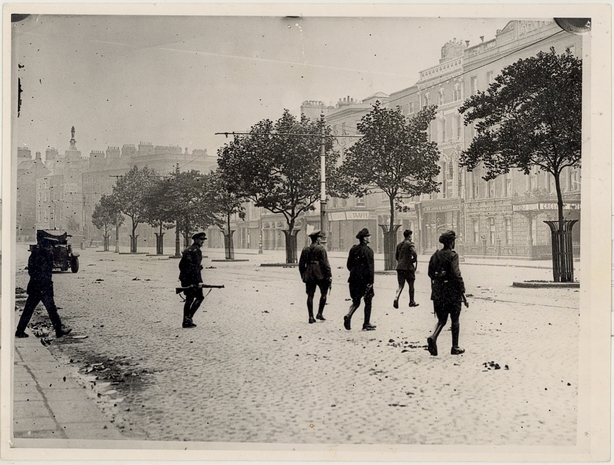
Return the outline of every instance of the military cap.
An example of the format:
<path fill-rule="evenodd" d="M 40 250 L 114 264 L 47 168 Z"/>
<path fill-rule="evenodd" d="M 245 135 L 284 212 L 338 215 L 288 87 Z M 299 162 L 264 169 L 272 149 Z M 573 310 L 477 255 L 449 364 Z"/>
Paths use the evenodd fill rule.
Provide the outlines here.
<path fill-rule="evenodd" d="M 359 238 L 370 236 L 369 230 L 366 228 L 362 228 L 364 229 L 360 230 L 356 236 L 356 238 L 361 239 Z"/>
<path fill-rule="evenodd" d="M 307 235 L 312 238 L 315 237 L 323 237 L 323 235 L 321 231 L 320 230 L 317 230 Z"/>
<path fill-rule="evenodd" d="M 194 240 L 201 239 L 206 240 L 207 238 L 207 237 L 205 232 L 201 232 L 193 235 L 192 238 Z"/>
<path fill-rule="evenodd" d="M 443 244 L 448 244 L 452 242 L 456 239 L 456 233 L 452 230 L 448 230 L 441 234 L 439 238 L 439 242 Z"/>
<path fill-rule="evenodd" d="M 410 229 L 406 229 L 403 233 L 404 237 L 410 237 L 408 236 L 412 235 L 412 231 Z"/>

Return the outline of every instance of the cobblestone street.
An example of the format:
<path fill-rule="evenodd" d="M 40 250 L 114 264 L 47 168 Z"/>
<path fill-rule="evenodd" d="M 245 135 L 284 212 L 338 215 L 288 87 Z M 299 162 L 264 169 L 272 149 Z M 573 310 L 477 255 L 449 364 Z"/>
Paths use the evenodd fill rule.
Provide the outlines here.
<path fill-rule="evenodd" d="M 204 249 L 205 283 L 226 285 L 224 289 L 213 289 L 194 318 L 197 328 L 181 329 L 182 302 L 173 289 L 178 285 L 178 260 L 153 256 L 118 254 L 90 249 L 81 250 L 81 268 L 78 273 L 54 273 L 56 302 L 65 323 L 73 327 L 73 336 L 53 341 L 49 348 L 89 388 L 96 403 L 128 438 L 162 441 L 359 444 L 575 445 L 577 430 L 579 299 L 578 289 L 520 289 L 511 287 L 512 281 L 551 279 L 551 270 L 537 268 L 460 263 L 471 305 L 462 312 L 460 345 L 467 350 L 463 356 L 450 356 L 451 336 L 448 325 L 439 337 L 439 357 L 431 357 L 426 349 L 426 340 L 436 321 L 433 315 L 425 258 L 421 256 L 415 285 L 419 307 L 409 308 L 406 288 L 397 311 L 392 305 L 397 283 L 395 274 L 376 274 L 372 322 L 377 325 L 377 331 L 362 331 L 362 305 L 353 317 L 351 332 L 344 329 L 341 321 L 349 306 L 344 253 L 330 253 L 334 281 L 323 323 L 308 324 L 304 287 L 295 267 L 261 267 L 261 263 L 282 263 L 283 251 L 236 255 L 249 261 L 221 262 L 223 249 Z M 18 245 L 16 286 L 27 287 L 27 245 Z M 48 318 L 41 305 L 35 314 Z M 383 260 L 377 260 L 376 270 L 383 270 Z"/>

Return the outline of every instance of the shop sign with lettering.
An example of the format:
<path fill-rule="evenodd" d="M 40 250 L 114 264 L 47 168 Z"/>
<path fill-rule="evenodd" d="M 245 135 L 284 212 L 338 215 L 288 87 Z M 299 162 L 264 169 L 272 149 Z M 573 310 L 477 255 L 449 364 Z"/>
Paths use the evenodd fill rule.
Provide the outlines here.
<path fill-rule="evenodd" d="M 351 212 L 346 212 L 346 219 L 349 220 L 367 220 L 371 217 L 370 216 L 368 211 L 349 211 Z"/>

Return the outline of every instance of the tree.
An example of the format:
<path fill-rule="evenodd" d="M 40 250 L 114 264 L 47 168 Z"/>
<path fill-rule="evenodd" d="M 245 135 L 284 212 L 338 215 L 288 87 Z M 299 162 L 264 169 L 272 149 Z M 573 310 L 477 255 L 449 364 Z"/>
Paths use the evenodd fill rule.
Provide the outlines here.
<path fill-rule="evenodd" d="M 217 219 L 216 224 L 223 232 L 225 239 L 226 259 L 234 259 L 233 235 L 234 231 L 231 230 L 230 221 L 232 215 L 238 214 L 240 219 L 245 219 L 245 210 L 243 204 L 246 199 L 234 190 L 234 189 L 224 178 L 219 169 L 214 172 L 210 173 L 207 184 L 208 202 L 212 211 Z"/>
<path fill-rule="evenodd" d="M 558 221 L 548 223 L 552 230 L 553 242 L 553 269 L 555 281 L 573 281 L 573 258 L 571 244 L 571 228 L 575 222 L 565 222 L 560 177 L 563 170 L 568 167 L 579 167 L 581 162 L 582 62 L 568 51 L 558 56 L 552 47 L 549 52 L 539 52 L 536 56 L 520 60 L 505 68 L 485 92 L 479 92 L 465 101 L 459 112 L 465 115 L 464 121 L 466 126 L 474 122 L 477 133 L 468 149 L 462 153 L 460 163 L 470 171 L 483 163 L 486 173 L 483 179 L 490 180 L 517 168 L 526 174 L 536 167 L 553 175 L 555 184 L 558 209 Z"/>
<path fill-rule="evenodd" d="M 130 238 L 131 240 L 130 253 L 137 253 L 137 240 L 136 229 L 138 225 L 146 220 L 146 207 L 144 203 L 145 196 L 149 189 L 157 178 L 155 171 L 145 166 L 141 171 L 135 166 L 123 176 L 118 179 L 113 189 L 113 194 L 120 212 L 131 218 L 131 233 Z"/>
<path fill-rule="evenodd" d="M 320 162 L 321 146 L 323 139 L 325 144 L 327 177 L 333 175 L 338 153 L 333 150 L 333 138 L 329 127 L 324 127 L 324 137 L 322 137 L 322 122 L 312 121 L 303 115 L 298 119 L 285 109 L 280 119 L 275 122 L 265 119 L 252 126 L 249 134 L 243 137 L 236 135 L 232 141 L 218 150 L 218 165 L 224 179 L 237 194 L 253 201 L 255 206 L 264 208 L 275 214 L 283 214 L 289 229 L 284 231 L 286 238 L 286 263 L 297 263 L 296 236 L 298 230 L 294 229 L 298 217 L 305 212 L 314 210 L 314 203 L 319 199 L 320 183 Z"/>
<path fill-rule="evenodd" d="M 152 184 L 143 197 L 143 202 L 145 210 L 144 218 L 147 223 L 153 227 L 159 228 L 156 234 L 156 252 L 159 256 L 163 254 L 163 238 L 165 229 L 169 229 L 175 226 L 174 219 L 173 199 L 170 197 L 170 193 L 166 179 L 158 178 Z"/>
<path fill-rule="evenodd" d="M 217 219 L 212 209 L 212 205 L 207 197 L 207 185 L 209 181 L 208 175 L 203 175 L 194 169 L 190 171 L 173 173 L 166 181 L 167 189 L 167 195 L 170 200 L 168 206 L 172 214 L 169 218 L 176 221 L 179 229 L 184 239 L 184 244 L 187 248 L 189 244 L 189 240 L 196 229 L 200 228 L 205 229 L 211 225 L 215 224 Z"/>
<path fill-rule="evenodd" d="M 95 206 L 92 216 L 92 224 L 98 229 L 103 229 L 103 247 L 104 251 L 108 251 L 109 249 L 110 226 L 114 226 L 118 229 L 124 221 L 124 217 L 120 212 L 114 198 L 109 195 L 102 195 L 99 201 Z"/>
<path fill-rule="evenodd" d="M 370 112 L 364 116 L 357 125 L 357 129 L 363 135 L 347 152 L 347 156 L 339 171 L 339 177 L 345 184 L 344 190 L 359 197 L 375 192 L 383 192 L 388 198 L 390 209 L 390 218 L 389 225 L 380 225 L 384 232 L 385 244 L 385 270 L 395 268 L 395 258 L 396 232 L 400 225 L 395 225 L 395 211 L 402 211 L 404 198 L 438 191 L 438 184 L 435 179 L 440 171 L 438 164 L 440 155 L 436 142 L 429 142 L 426 131 L 436 112 L 436 106 L 426 107 L 412 117 L 406 118 L 398 106 L 394 109 L 383 108 L 378 100 Z"/>

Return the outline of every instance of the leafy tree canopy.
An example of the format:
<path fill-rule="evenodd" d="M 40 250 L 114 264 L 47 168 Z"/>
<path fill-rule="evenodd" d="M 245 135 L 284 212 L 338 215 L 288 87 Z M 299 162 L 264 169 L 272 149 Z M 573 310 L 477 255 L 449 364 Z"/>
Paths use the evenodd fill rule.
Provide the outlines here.
<path fill-rule="evenodd" d="M 210 176 L 201 174 L 196 170 L 174 173 L 165 180 L 166 190 L 166 197 L 169 210 L 172 214 L 168 218 L 179 222 L 179 227 L 185 238 L 189 238 L 193 232 L 199 229 L 205 229 L 209 226 L 216 223 L 216 217 L 212 209 L 212 205 L 208 198 L 208 185 L 210 180 Z"/>
<path fill-rule="evenodd" d="M 399 107 L 392 109 L 385 108 L 377 101 L 370 112 L 361 119 L 357 126 L 358 131 L 364 135 L 348 150 L 346 158 L 340 169 L 339 176 L 346 183 L 345 190 L 357 196 L 363 196 L 381 189 L 392 201 L 396 201 L 399 209 L 402 196 L 411 196 L 438 191 L 438 184 L 435 179 L 439 172 L 438 162 L 440 155 L 436 142 L 428 142 L 426 130 L 435 116 L 436 106 L 426 107 L 411 118 L 406 118 Z"/>
<path fill-rule="evenodd" d="M 148 191 L 157 179 L 156 172 L 146 166 L 140 171 L 137 166 L 133 166 L 133 168 L 117 180 L 116 184 L 113 189 L 113 196 L 117 204 L 119 211 L 131 218 L 133 235 L 139 223 L 146 221 L 147 212 L 144 199 Z"/>
<path fill-rule="evenodd" d="M 95 207 L 92 216 L 92 223 L 96 228 L 104 230 L 105 236 L 107 233 L 107 228 L 110 226 L 121 226 L 124 220 L 124 216 L 120 212 L 115 199 L 110 195 L 102 195 Z"/>
<path fill-rule="evenodd" d="M 556 183 L 563 168 L 579 166 L 581 161 L 582 62 L 568 51 L 558 56 L 552 47 L 549 52 L 539 52 L 536 56 L 519 60 L 502 71 L 485 92 L 481 91 L 467 99 L 458 112 L 465 115 L 465 126 L 474 122 L 477 133 L 468 149 L 462 153 L 460 163 L 471 171 L 483 162 L 486 172 L 484 179 L 489 180 L 514 168 L 529 174 L 533 166 L 554 174 Z"/>
<path fill-rule="evenodd" d="M 241 219 L 245 219 L 245 210 L 243 205 L 246 199 L 237 192 L 234 187 L 225 180 L 219 169 L 213 172 L 208 176 L 207 191 L 207 200 L 211 208 L 212 213 L 216 220 L 215 224 L 222 229 L 225 223 L 233 214 L 238 214 Z"/>
<path fill-rule="evenodd" d="M 218 164 L 224 179 L 236 193 L 253 201 L 256 206 L 261 206 L 272 212 L 284 215 L 289 226 L 293 228 L 295 220 L 302 212 L 314 209 L 314 203 L 319 199 L 320 183 L 321 123 L 310 119 L 302 115 L 299 121 L 286 109 L 280 119 L 275 122 L 265 119 L 254 125 L 247 136 L 235 136 L 233 140 L 218 150 Z M 333 140 L 329 127 L 324 127 L 327 177 L 333 174 L 338 156 L 337 152 L 333 150 Z"/>

